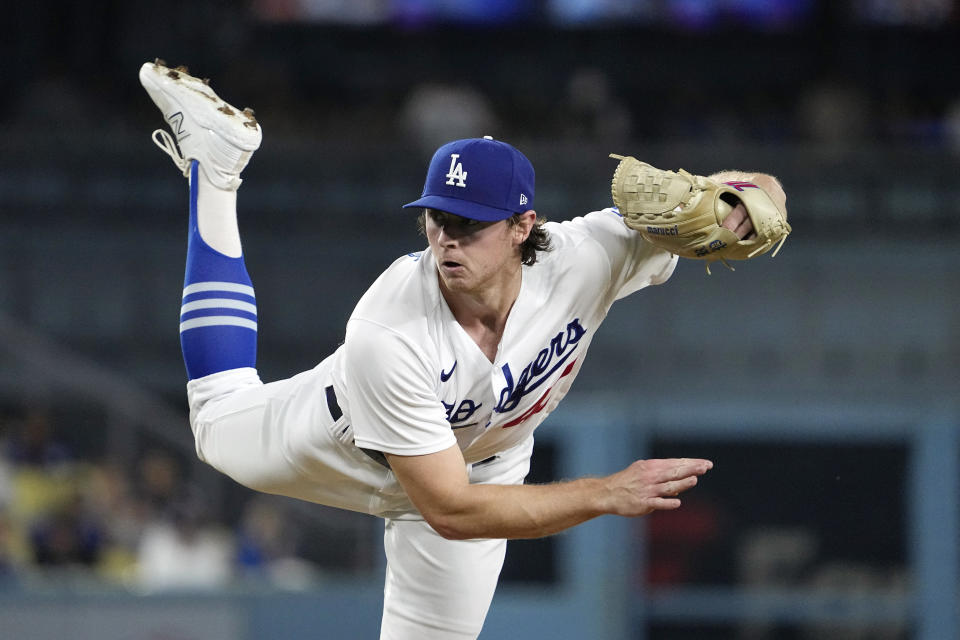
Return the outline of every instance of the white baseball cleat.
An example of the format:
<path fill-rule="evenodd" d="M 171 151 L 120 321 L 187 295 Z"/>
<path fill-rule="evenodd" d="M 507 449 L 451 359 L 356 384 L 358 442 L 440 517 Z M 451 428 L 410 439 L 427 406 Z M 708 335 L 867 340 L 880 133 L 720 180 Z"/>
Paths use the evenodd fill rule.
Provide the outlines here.
<path fill-rule="evenodd" d="M 261 142 L 262 132 L 251 109 L 239 110 L 220 99 L 206 81 L 190 76 L 186 67 L 168 68 L 161 59 L 141 65 L 139 79 L 153 102 L 158 106 L 176 138 L 176 145 L 168 132 L 162 129 L 155 130 L 152 137 L 155 144 L 168 154 L 188 178 L 191 160 L 197 160 L 200 171 L 219 189 L 236 190 L 241 183 L 240 174 Z"/>

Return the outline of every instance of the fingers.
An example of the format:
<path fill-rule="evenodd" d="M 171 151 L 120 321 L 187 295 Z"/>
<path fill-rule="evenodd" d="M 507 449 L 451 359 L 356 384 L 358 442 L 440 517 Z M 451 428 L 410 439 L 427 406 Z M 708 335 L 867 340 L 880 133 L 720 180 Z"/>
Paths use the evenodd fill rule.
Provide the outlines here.
<path fill-rule="evenodd" d="M 742 203 L 738 203 L 722 221 L 721 226 L 731 231 L 735 231 L 738 226 L 743 223 L 744 219 L 748 219 L 746 210 Z"/>
<path fill-rule="evenodd" d="M 691 476 L 702 475 L 713 467 L 712 461 L 704 459 L 678 458 L 671 459 L 658 459 L 639 461 L 646 468 L 650 475 L 649 480 L 653 485 L 673 480 L 679 480 Z"/>
<path fill-rule="evenodd" d="M 655 496 L 648 499 L 648 506 L 654 510 L 671 510 L 681 507 L 681 502 L 676 496 L 698 485 L 698 476 L 706 472 L 713 465 L 708 460 L 693 460 L 679 459 L 665 462 L 680 463 L 675 465 L 670 473 L 675 478 L 652 486 Z"/>
<path fill-rule="evenodd" d="M 675 496 L 697 485 L 697 476 L 693 475 L 679 480 L 670 481 L 657 485 L 658 492 L 660 496 Z"/>
<path fill-rule="evenodd" d="M 735 233 L 739 239 L 744 239 L 750 236 L 754 230 L 752 222 L 747 213 L 746 209 L 742 203 L 738 203 L 728 215 L 722 220 L 721 226 Z"/>
<path fill-rule="evenodd" d="M 653 510 L 671 510 L 679 508 L 681 505 L 681 500 L 674 498 L 664 498 L 660 497 L 658 498 L 651 498 L 648 503 L 649 507 Z"/>
<path fill-rule="evenodd" d="M 753 224 L 749 217 L 746 217 L 744 221 L 735 229 L 735 233 L 739 239 L 745 239 L 749 237 L 753 234 L 754 230 Z"/>
<path fill-rule="evenodd" d="M 611 503 L 605 507 L 605 512 L 632 517 L 645 515 L 655 510 L 674 509 L 680 507 L 680 501 L 676 496 L 698 485 L 698 478 L 712 468 L 713 464 L 710 460 L 694 458 L 661 459 L 637 460 L 625 469 L 608 477 L 606 485 L 610 491 Z"/>

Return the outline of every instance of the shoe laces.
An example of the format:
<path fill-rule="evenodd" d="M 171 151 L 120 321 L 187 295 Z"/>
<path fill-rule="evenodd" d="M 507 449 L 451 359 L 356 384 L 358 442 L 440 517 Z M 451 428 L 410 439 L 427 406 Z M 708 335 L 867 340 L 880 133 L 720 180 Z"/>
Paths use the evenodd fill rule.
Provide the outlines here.
<path fill-rule="evenodd" d="M 155 145 L 163 151 L 172 159 L 174 163 L 182 172 L 185 177 L 190 178 L 190 161 L 185 158 L 171 135 L 165 129 L 158 129 L 153 132 L 151 138 Z"/>

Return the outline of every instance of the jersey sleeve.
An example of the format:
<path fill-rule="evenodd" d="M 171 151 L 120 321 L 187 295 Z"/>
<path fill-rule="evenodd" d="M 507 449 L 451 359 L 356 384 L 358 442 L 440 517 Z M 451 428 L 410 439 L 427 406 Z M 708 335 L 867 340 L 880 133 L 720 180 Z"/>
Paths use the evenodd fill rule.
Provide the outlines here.
<path fill-rule="evenodd" d="M 580 233 L 592 239 L 605 255 L 610 267 L 610 295 L 612 300 L 620 299 L 644 287 L 663 283 L 672 275 L 678 260 L 677 256 L 654 246 L 624 224 L 621 215 L 614 209 L 608 208 L 560 223 L 561 232 Z"/>
<path fill-rule="evenodd" d="M 423 455 L 444 450 L 457 443 L 438 397 L 431 368 L 421 353 L 400 334 L 387 327 L 365 319 L 352 319 L 348 324 L 344 350 L 344 377 L 350 417 L 357 446 L 398 455 Z"/>

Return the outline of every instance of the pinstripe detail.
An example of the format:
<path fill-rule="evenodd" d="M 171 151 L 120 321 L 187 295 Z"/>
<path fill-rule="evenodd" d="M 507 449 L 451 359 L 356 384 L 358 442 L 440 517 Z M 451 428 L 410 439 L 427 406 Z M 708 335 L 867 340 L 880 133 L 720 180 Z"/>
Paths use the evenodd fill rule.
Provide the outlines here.
<path fill-rule="evenodd" d="M 201 309 L 220 308 L 225 308 L 241 310 L 249 313 L 253 315 L 257 315 L 257 310 L 256 305 L 250 303 L 237 300 L 222 298 L 210 298 L 184 303 L 181 308 L 181 314 Z"/>
<path fill-rule="evenodd" d="M 194 293 L 213 291 L 217 291 L 239 293 L 254 297 L 254 289 L 250 286 L 241 284 L 226 282 L 201 282 L 189 285 L 184 288 L 183 293 L 184 297 Z"/>
<path fill-rule="evenodd" d="M 194 318 L 180 323 L 180 331 L 181 333 L 187 330 L 201 327 L 220 326 L 235 326 L 247 328 L 257 332 L 257 322 L 248 319 L 235 316 L 208 316 L 204 317 Z"/>

